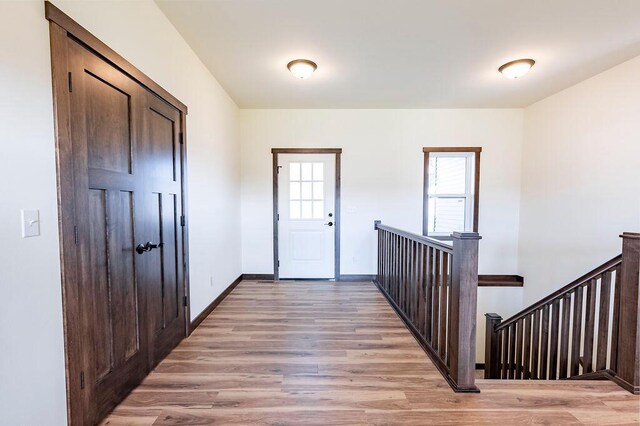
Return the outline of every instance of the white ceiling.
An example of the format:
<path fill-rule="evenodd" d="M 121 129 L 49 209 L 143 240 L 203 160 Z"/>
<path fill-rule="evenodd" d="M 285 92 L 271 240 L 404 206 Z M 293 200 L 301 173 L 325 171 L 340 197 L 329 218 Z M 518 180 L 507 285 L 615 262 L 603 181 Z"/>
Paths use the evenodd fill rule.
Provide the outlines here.
<path fill-rule="evenodd" d="M 640 54 L 640 0 L 251 0 L 155 0 L 159 6 L 238 105 L 242 108 L 456 108 L 523 107 Z M 500 64 L 524 57 L 536 59 L 537 63 L 527 76 L 519 80 L 507 80 L 496 71 Z M 297 80 L 286 70 L 286 64 L 295 57 L 317 61 L 318 70 L 309 80 Z"/>

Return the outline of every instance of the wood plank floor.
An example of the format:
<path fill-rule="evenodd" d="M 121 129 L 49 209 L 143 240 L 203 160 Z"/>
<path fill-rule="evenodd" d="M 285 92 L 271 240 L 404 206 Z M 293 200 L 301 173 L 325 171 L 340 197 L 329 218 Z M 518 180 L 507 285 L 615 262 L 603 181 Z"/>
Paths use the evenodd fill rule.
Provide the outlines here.
<path fill-rule="evenodd" d="M 372 283 L 331 283 L 299 282 L 265 283 L 245 281 L 241 283 L 189 338 L 182 342 L 103 423 L 110 425 L 195 425 L 218 424 L 317 425 L 369 424 L 374 425 L 473 424 L 639 424 L 640 399 L 608 381 L 543 382 L 539 381 L 478 381 L 481 394 L 455 394 Z"/>

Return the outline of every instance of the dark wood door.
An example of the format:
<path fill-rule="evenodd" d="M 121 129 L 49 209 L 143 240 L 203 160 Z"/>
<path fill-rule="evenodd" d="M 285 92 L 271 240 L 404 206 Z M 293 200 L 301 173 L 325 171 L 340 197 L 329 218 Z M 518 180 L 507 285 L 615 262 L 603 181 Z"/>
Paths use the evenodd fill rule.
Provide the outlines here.
<path fill-rule="evenodd" d="M 70 122 L 75 173 L 75 203 L 80 283 L 78 299 L 81 325 L 83 423 L 90 424 L 98 422 L 185 336 L 181 217 L 182 213 L 181 180 L 180 113 L 113 66 L 69 38 Z"/>
<path fill-rule="evenodd" d="M 147 270 L 145 276 L 149 308 L 150 336 L 153 345 L 149 354 L 150 367 L 154 367 L 185 335 L 185 317 L 182 254 L 183 250 L 181 232 L 181 193 L 182 181 L 180 128 L 180 112 L 172 106 L 151 93 L 147 93 L 144 114 L 143 156 L 145 165 L 145 201 L 144 220 L 147 228 L 146 234 L 152 242 L 159 244 L 158 249 L 145 254 Z"/>
<path fill-rule="evenodd" d="M 146 297 L 142 282 L 140 258 L 135 252 L 136 242 L 141 238 L 144 225 L 137 211 L 143 202 L 143 172 L 138 154 L 142 132 L 142 118 L 144 90 L 132 80 L 70 39 L 69 45 L 71 129 L 76 171 L 76 212 L 78 255 L 80 259 L 80 287 L 79 302 L 82 315 L 83 374 L 81 378 L 85 403 L 85 420 L 89 425 L 101 418 L 131 389 L 148 373 L 145 306 Z"/>

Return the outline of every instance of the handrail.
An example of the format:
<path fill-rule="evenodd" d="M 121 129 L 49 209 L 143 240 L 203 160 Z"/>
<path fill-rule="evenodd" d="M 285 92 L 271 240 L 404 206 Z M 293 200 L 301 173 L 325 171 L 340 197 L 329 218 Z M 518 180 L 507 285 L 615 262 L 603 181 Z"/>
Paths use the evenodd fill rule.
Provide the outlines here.
<path fill-rule="evenodd" d="M 453 245 L 433 238 L 416 234 L 396 228 L 378 223 L 375 224 L 377 230 L 378 229 L 385 230 L 399 235 L 403 237 L 408 238 L 414 241 L 423 243 L 432 247 L 434 247 L 444 251 L 448 253 L 453 253 Z"/>
<path fill-rule="evenodd" d="M 455 392 L 479 392 L 475 382 L 475 349 L 478 272 L 478 241 L 481 237 L 475 232 L 461 233 L 455 232 L 451 235 L 452 244 L 387 226 L 376 220 L 373 225 L 378 235 L 378 247 L 376 285 L 428 355 Z"/>
<path fill-rule="evenodd" d="M 599 275 L 612 269 L 622 263 L 622 254 L 620 254 L 577 279 L 542 299 L 519 312 L 503 322 L 494 329 L 497 331 L 501 330 L 532 313 L 538 309 L 561 297 Z"/>

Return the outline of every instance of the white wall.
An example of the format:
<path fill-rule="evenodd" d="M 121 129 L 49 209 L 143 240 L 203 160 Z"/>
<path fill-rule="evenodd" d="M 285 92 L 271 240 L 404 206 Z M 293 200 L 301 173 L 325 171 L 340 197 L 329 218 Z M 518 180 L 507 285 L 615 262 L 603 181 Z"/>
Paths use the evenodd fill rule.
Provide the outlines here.
<path fill-rule="evenodd" d="M 3 295 L 0 304 L 0 341 L 2 345 L 0 362 L 0 424 L 61 425 L 66 423 L 66 406 L 60 273 L 57 224 L 55 159 L 48 28 L 42 1 L 0 1 L 0 47 L 3 57 L 0 68 L 0 123 L 3 130 L 3 162 L 0 173 L 0 289 Z M 190 210 L 191 312 L 193 318 L 241 273 L 239 230 L 240 190 L 238 128 L 238 109 L 158 8 L 152 1 L 125 1 L 115 2 L 58 0 L 55 4 L 187 105 L 189 109 L 187 120 L 189 166 L 188 177 Z M 20 238 L 20 211 L 23 207 L 40 209 L 41 236 L 28 239 Z"/>
<path fill-rule="evenodd" d="M 640 56 L 591 78 L 526 108 L 524 112 L 524 140 L 522 162 L 522 177 L 519 255 L 519 272 L 526 277 L 525 303 L 529 304 L 603 263 L 621 252 L 621 240 L 618 236 L 624 231 L 640 232 L 640 78 Z"/>
<path fill-rule="evenodd" d="M 272 147 L 342 147 L 341 274 L 374 274 L 376 270 L 376 236 L 372 221 L 380 218 L 384 223 L 421 234 L 422 218 L 423 146 L 482 146 L 479 231 L 483 238 L 480 243 L 480 273 L 516 274 L 519 207 L 520 161 L 522 134 L 522 110 L 240 110 L 242 162 L 242 251 L 243 273 L 273 273 L 272 234 Z M 507 316 L 520 308 L 522 289 L 483 289 L 479 293 L 479 324 L 484 325 L 484 313 L 493 311 Z M 482 361 L 484 326 L 478 326 L 478 360 Z"/>

